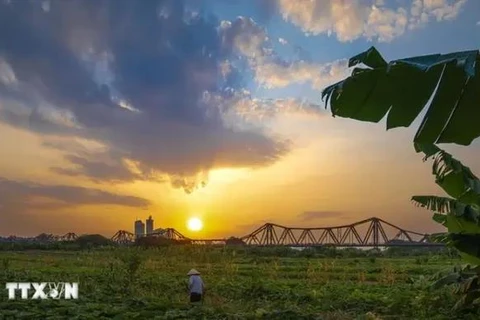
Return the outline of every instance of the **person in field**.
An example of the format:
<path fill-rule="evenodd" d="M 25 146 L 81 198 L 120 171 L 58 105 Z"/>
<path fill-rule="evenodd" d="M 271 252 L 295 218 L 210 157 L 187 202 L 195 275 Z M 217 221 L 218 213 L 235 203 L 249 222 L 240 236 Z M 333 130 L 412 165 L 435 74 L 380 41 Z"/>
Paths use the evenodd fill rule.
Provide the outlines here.
<path fill-rule="evenodd" d="M 193 269 L 191 269 L 187 274 L 189 277 L 188 287 L 190 295 L 190 302 L 193 303 L 202 301 L 203 295 L 204 297 L 205 286 L 200 274 L 197 270 Z"/>

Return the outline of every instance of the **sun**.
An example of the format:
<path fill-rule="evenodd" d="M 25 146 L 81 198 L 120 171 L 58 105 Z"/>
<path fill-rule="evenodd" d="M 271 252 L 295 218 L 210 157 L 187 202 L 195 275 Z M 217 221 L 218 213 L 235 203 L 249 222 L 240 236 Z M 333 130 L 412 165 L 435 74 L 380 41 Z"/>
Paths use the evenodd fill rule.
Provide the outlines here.
<path fill-rule="evenodd" d="M 200 219 L 196 218 L 190 218 L 187 222 L 187 228 L 192 231 L 200 231 L 203 227 L 203 223 Z"/>

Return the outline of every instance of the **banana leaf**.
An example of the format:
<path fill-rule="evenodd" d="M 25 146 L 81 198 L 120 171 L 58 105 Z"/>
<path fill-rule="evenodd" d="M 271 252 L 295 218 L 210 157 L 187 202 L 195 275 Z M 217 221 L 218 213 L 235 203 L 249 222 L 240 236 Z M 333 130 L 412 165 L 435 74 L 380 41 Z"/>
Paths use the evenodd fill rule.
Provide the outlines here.
<path fill-rule="evenodd" d="M 451 155 L 438 147 L 433 145 L 427 145 L 415 143 L 415 148 L 425 154 L 424 160 L 433 157 L 434 161 L 432 168 L 432 172 L 436 179 L 436 183 L 450 196 L 454 198 L 458 201 L 471 206 L 477 211 L 480 211 L 480 180 L 472 172 L 469 168 L 465 166 Z"/>
<path fill-rule="evenodd" d="M 378 122 L 387 116 L 387 129 L 410 126 L 423 110 L 428 108 L 413 141 L 423 144 L 452 143 L 469 146 L 473 140 L 480 136 L 480 55 L 478 50 L 421 56 L 395 60 L 387 63 L 375 48 L 373 47 L 349 60 L 349 67 L 355 67 L 351 75 L 345 79 L 324 89 L 321 94 L 326 108 L 330 105 L 332 115 L 352 119 L 371 122 Z"/>

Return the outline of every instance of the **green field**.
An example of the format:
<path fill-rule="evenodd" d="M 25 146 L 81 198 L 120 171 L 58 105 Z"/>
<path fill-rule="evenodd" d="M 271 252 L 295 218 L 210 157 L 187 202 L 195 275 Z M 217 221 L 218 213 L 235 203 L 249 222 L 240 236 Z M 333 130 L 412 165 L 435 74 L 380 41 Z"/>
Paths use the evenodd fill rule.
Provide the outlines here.
<path fill-rule="evenodd" d="M 1 290 L 0 303 L 0 319 L 258 319 L 478 319 L 480 316 L 451 311 L 456 299 L 450 287 L 433 291 L 427 278 L 439 271 L 451 269 L 453 265 L 461 263 L 460 259 L 441 254 L 414 256 L 366 254 L 356 257 L 343 254 L 294 253 L 283 250 L 276 252 L 266 249 L 246 252 L 242 249 L 174 247 L 152 249 L 119 248 L 76 251 L 0 251 L 0 274 L 3 282 L 79 282 L 79 300 L 7 300 L 7 289 Z M 189 306 L 186 289 L 187 273 L 192 266 L 200 271 L 208 289 L 203 306 Z"/>

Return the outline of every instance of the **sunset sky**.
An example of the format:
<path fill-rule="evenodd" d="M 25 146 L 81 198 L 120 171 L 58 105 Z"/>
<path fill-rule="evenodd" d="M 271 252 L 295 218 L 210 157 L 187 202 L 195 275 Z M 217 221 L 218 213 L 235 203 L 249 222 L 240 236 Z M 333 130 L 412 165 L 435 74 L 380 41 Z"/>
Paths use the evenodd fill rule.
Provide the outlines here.
<path fill-rule="evenodd" d="M 133 231 L 133 220 L 153 215 L 156 227 L 173 227 L 186 235 L 197 238 L 245 235 L 267 221 L 292 226 L 320 226 L 344 224 L 375 216 L 419 232 L 439 231 L 429 211 L 416 208 L 409 200 L 415 194 L 442 194 L 431 174 L 431 162 L 423 163 L 421 155 L 414 152 L 412 140 L 419 121 L 411 128 L 386 131 L 384 122 L 373 124 L 332 117 L 321 101 L 320 93 L 323 87 L 347 77 L 347 59 L 373 45 L 389 60 L 419 55 L 479 49 L 480 45 L 480 0 L 272 0 L 138 1 L 116 0 L 52 1 L 0 0 L 0 235 L 32 236 L 44 232 L 58 234 L 69 232 L 112 235 L 119 229 Z M 480 139 L 468 147 L 443 146 L 480 175 Z M 186 230 L 186 220 L 194 215 L 204 221 L 204 230 L 196 234 Z"/>

